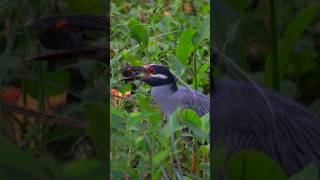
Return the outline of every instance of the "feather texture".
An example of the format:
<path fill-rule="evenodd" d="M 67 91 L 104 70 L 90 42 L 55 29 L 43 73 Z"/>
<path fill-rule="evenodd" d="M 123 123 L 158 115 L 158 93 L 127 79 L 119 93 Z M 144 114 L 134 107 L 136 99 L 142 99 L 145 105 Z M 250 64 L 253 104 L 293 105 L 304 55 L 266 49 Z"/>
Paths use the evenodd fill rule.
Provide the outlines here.
<path fill-rule="evenodd" d="M 262 90 L 264 96 L 251 85 L 234 81 L 216 81 L 215 88 L 215 93 L 211 102 L 216 106 L 213 110 L 214 118 L 214 125 L 213 130 L 215 139 L 219 137 L 227 148 L 229 156 L 230 155 L 241 150 L 259 150 L 269 155 L 278 162 L 288 175 L 292 175 L 307 165 L 313 162 L 319 163 L 320 157 L 320 126 L 312 118 L 311 113 L 302 106 L 292 100 L 272 91 Z M 270 103 L 271 107 L 267 106 L 266 100 Z M 271 112 L 274 112 L 274 117 Z"/>

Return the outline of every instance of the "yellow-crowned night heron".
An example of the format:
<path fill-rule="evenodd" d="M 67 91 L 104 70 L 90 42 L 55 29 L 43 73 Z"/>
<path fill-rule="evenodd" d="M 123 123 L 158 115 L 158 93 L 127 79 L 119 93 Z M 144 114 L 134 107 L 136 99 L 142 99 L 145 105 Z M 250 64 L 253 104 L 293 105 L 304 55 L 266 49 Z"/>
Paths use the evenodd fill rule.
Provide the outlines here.
<path fill-rule="evenodd" d="M 318 163 L 320 159 L 320 126 L 313 120 L 310 112 L 302 106 L 295 102 L 279 94 L 248 83 L 229 80 L 214 81 L 214 93 L 211 102 L 214 107 L 212 109 L 214 117 L 211 117 L 214 125 L 213 129 L 214 137 L 213 142 L 219 137 L 227 150 L 227 154 L 231 155 L 242 150 L 258 150 L 266 153 L 276 160 L 288 175 L 291 175 L 312 162 Z M 149 64 L 141 67 L 131 66 L 122 69 L 122 73 L 126 80 L 140 80 L 152 86 L 151 94 L 155 102 L 166 115 L 170 116 L 179 105 L 182 108 L 189 108 L 195 111 L 201 116 L 210 111 L 210 98 L 197 91 L 184 87 L 176 87 L 176 78 L 165 66 L 153 64 Z"/>
<path fill-rule="evenodd" d="M 200 116 L 204 115 L 210 111 L 210 102 L 209 97 L 204 95 L 197 91 L 191 90 L 185 87 L 177 87 L 176 82 L 176 78 L 165 66 L 153 64 L 149 64 L 141 67 L 136 67 L 132 66 L 123 68 L 122 72 L 126 80 L 136 80 L 138 79 L 152 86 L 151 93 L 154 101 L 160 108 L 163 113 L 168 117 L 176 110 L 177 106 L 179 106 L 184 109 L 191 109 L 198 113 Z"/>

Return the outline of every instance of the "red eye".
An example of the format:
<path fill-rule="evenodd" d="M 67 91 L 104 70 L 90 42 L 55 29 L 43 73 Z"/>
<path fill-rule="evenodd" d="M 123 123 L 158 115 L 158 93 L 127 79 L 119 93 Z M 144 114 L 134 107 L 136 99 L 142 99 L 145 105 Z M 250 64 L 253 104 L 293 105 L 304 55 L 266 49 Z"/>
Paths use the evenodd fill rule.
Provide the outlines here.
<path fill-rule="evenodd" d="M 147 71 L 148 73 L 153 74 L 155 73 L 155 70 L 153 68 L 149 67 L 148 66 Z"/>

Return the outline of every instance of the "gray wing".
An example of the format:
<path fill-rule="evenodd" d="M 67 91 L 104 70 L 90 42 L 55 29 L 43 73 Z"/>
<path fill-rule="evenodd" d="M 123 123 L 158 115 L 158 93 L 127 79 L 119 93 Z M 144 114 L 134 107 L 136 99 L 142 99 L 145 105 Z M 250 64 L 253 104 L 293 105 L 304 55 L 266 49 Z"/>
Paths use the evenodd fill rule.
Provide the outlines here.
<path fill-rule="evenodd" d="M 196 112 L 197 112 L 200 117 L 204 115 L 210 111 L 210 98 L 207 96 L 197 91 L 183 87 L 179 87 L 179 94 L 177 97 L 177 102 L 179 102 L 178 106 L 179 105 L 182 109 L 191 109 Z"/>

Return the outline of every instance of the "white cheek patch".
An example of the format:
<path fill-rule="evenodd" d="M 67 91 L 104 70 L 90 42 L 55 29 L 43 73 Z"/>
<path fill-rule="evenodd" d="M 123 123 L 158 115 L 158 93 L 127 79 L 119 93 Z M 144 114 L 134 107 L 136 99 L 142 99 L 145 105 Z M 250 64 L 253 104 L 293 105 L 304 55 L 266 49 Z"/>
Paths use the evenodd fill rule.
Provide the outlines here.
<path fill-rule="evenodd" d="M 163 79 L 167 79 L 169 77 L 163 74 L 151 74 L 151 78 L 152 77 Z"/>

